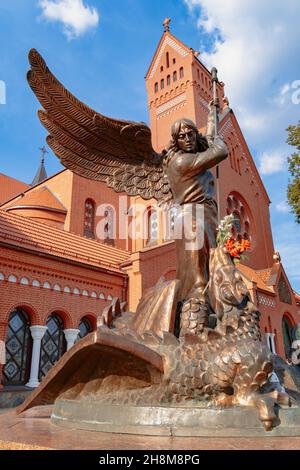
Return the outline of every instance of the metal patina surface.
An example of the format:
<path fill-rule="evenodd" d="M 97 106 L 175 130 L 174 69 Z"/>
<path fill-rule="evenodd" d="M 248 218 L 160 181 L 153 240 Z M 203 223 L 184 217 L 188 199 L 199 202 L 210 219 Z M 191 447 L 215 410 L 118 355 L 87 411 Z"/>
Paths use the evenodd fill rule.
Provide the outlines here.
<path fill-rule="evenodd" d="M 274 428 L 267 434 L 262 426 L 257 412 L 251 408 L 237 407 L 225 409 L 210 409 L 203 405 L 196 404 L 187 406 L 145 406 L 109 405 L 92 401 L 70 401 L 61 399 L 56 402 L 53 409 L 51 420 L 54 424 L 71 429 L 73 428 L 93 431 L 143 435 L 180 436 L 221 437 L 243 437 L 300 436 L 300 408 L 277 408 L 276 413 L 277 417 L 274 423 Z"/>

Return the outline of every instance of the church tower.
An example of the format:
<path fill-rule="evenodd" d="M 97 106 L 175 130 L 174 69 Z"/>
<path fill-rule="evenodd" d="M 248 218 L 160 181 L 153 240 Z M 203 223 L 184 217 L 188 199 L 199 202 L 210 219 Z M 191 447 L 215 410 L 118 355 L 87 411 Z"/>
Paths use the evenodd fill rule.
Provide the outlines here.
<path fill-rule="evenodd" d="M 153 146 L 158 151 L 162 151 L 169 143 L 171 126 L 175 120 L 185 117 L 194 121 L 201 132 L 205 133 L 209 103 L 212 99 L 212 79 L 210 71 L 199 61 L 199 53 L 185 45 L 170 32 L 170 19 L 166 19 L 164 23 L 164 31 L 145 78 L 148 97 L 148 103 Z M 217 91 L 220 102 L 219 132 L 224 139 L 229 149 L 229 156 L 220 166 L 220 201 L 221 217 L 233 213 L 235 218 L 234 236 L 238 238 L 248 238 L 251 243 L 251 252 L 245 262 L 249 267 L 258 270 L 269 268 L 273 265 L 273 259 L 274 249 L 270 221 L 269 207 L 270 201 L 253 159 L 233 111 L 229 106 L 229 102 L 224 93 L 224 83 L 218 82 Z"/>

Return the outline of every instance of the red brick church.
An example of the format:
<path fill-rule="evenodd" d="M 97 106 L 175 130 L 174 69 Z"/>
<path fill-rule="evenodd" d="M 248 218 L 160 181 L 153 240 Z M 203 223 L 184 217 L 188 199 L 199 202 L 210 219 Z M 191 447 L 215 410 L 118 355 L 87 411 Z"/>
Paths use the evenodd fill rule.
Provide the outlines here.
<path fill-rule="evenodd" d="M 0 173 L 0 339 L 6 344 L 6 364 L 0 367 L 0 386 L 21 386 L 35 387 L 60 356 L 79 339 L 96 328 L 96 319 L 106 304 L 116 297 L 127 303 L 127 309 L 134 311 L 143 292 L 154 284 L 163 276 L 167 279 L 174 279 L 176 262 L 172 228 L 173 224 L 172 213 L 166 222 L 163 214 L 157 210 L 155 200 L 146 202 L 137 197 L 117 194 L 103 183 L 84 179 L 67 169 L 47 178 L 43 159 L 31 186 Z M 220 131 L 228 146 L 230 155 L 221 165 L 221 216 L 235 214 L 234 235 L 251 240 L 251 250 L 248 257 L 239 268 L 255 302 L 261 311 L 261 328 L 272 351 L 285 358 L 290 358 L 295 326 L 300 323 L 300 296 L 293 291 L 280 260 L 280 254 L 275 252 L 271 230 L 269 209 L 270 201 L 234 113 L 224 93 L 224 83 L 218 83 L 218 94 L 221 102 Z M 198 54 L 171 34 L 167 23 L 146 76 L 150 122 L 154 148 L 160 152 L 169 142 L 171 124 L 178 118 L 187 117 L 193 120 L 202 132 L 206 122 L 209 102 L 212 98 L 211 74 L 202 63 Z M 127 209 L 138 204 L 145 206 L 146 220 L 143 235 L 136 240 L 129 236 L 130 216 Z M 105 239 L 99 239 L 99 223 L 105 230 Z M 162 227 L 167 225 L 168 237 Z M 115 217 L 115 212 L 123 217 Z"/>

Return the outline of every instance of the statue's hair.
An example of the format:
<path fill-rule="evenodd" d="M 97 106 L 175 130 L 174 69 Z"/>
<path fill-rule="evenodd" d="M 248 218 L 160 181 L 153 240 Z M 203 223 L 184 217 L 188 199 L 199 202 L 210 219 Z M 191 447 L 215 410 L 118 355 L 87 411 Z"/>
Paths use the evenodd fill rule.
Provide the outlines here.
<path fill-rule="evenodd" d="M 206 137 L 201 134 L 192 120 L 186 118 L 182 118 L 174 122 L 171 129 L 171 140 L 169 144 L 164 153 L 165 155 L 164 164 L 168 164 L 171 155 L 175 152 L 180 151 L 177 140 L 180 132 L 181 126 L 183 125 L 195 131 L 196 133 L 197 152 L 201 152 L 207 150 L 209 147 Z"/>

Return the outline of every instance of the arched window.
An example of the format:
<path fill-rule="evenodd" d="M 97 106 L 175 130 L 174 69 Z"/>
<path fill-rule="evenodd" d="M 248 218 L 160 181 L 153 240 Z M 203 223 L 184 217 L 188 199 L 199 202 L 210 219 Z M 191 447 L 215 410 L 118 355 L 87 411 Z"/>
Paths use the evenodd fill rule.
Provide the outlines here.
<path fill-rule="evenodd" d="M 185 68 L 181 67 L 179 73 L 180 78 L 181 80 L 184 76 L 184 69 Z"/>
<path fill-rule="evenodd" d="M 176 62 L 176 58 L 173 58 L 173 63 L 175 66 Z"/>
<path fill-rule="evenodd" d="M 105 210 L 104 215 L 105 219 L 104 226 L 104 242 L 111 245 L 114 245 L 115 239 L 115 235 L 114 230 L 115 232 L 114 221 L 114 211 L 112 207 L 108 206 Z"/>
<path fill-rule="evenodd" d="M 167 52 L 166 55 L 166 66 L 168 69 L 170 65 L 169 58 L 169 52 Z"/>
<path fill-rule="evenodd" d="M 172 207 L 171 209 L 166 212 L 166 233 L 164 239 L 167 240 L 172 240 L 174 239 L 175 231 L 175 220 L 177 212 L 177 208 L 176 207 Z"/>
<path fill-rule="evenodd" d="M 284 344 L 286 358 L 290 360 L 292 353 L 292 349 L 291 347 L 294 340 L 293 326 L 291 321 L 287 315 L 284 315 L 282 321 L 282 328 Z"/>
<path fill-rule="evenodd" d="M 171 83 L 171 78 L 169 74 L 167 77 L 167 85 L 168 87 Z"/>
<path fill-rule="evenodd" d="M 89 199 L 88 198 L 85 202 L 84 223 L 84 235 L 90 238 L 95 238 L 95 204 L 93 200 Z"/>
<path fill-rule="evenodd" d="M 63 330 L 64 328 L 63 322 L 61 318 L 58 314 L 54 313 L 48 317 L 47 322 L 47 330 L 43 337 L 41 345 L 41 349 L 39 371 L 39 380 L 41 380 L 58 360 L 59 360 L 66 350 L 66 342 Z"/>
<path fill-rule="evenodd" d="M 162 65 L 160 68 L 160 72 L 163 72 L 164 69 Z"/>
<path fill-rule="evenodd" d="M 240 239 L 244 238 L 250 241 L 252 240 L 252 234 L 251 221 L 250 210 L 246 203 L 238 193 L 234 193 L 229 195 L 227 199 L 227 214 L 233 214 L 234 216 L 233 228 L 232 232 L 234 237 Z"/>
<path fill-rule="evenodd" d="M 164 79 L 161 79 L 161 89 L 164 89 Z"/>
<path fill-rule="evenodd" d="M 30 366 L 32 347 L 32 339 L 30 329 L 30 323 L 29 316 L 25 310 L 19 307 L 10 313 L 10 315 L 6 336 L 6 362 L 2 372 L 2 383 L 5 385 L 24 385 L 28 382 L 30 373 Z"/>
<path fill-rule="evenodd" d="M 152 207 L 147 210 L 147 245 L 149 245 L 156 244 L 158 239 L 158 214 L 156 209 Z"/>
<path fill-rule="evenodd" d="M 177 80 L 177 71 L 174 71 L 173 74 L 173 81 L 176 82 Z"/>
<path fill-rule="evenodd" d="M 93 329 L 92 325 L 90 321 L 87 317 L 83 317 L 80 321 L 79 326 L 78 325 L 79 332 L 78 339 L 80 339 L 84 337 L 93 331 Z"/>
<path fill-rule="evenodd" d="M 158 82 L 156 82 L 154 86 L 154 92 L 157 93 L 158 91 Z"/>

